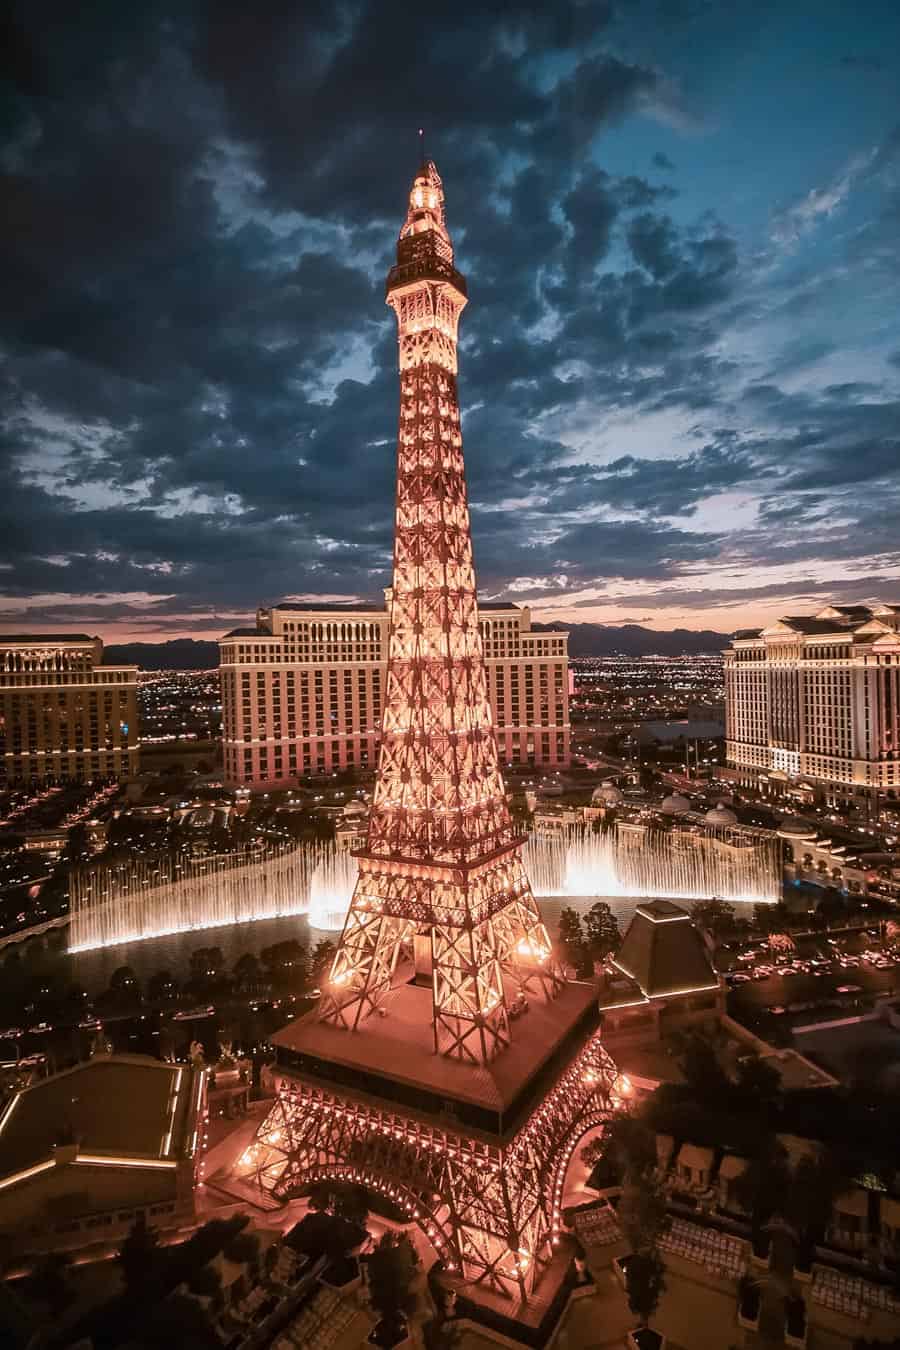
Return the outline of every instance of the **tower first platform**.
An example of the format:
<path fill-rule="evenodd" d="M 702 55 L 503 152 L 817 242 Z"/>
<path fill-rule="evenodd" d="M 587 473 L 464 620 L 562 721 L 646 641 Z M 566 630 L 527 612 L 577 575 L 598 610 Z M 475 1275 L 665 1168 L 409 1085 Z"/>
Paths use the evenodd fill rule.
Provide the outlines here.
<path fill-rule="evenodd" d="M 564 1173 L 579 1138 L 613 1109 L 616 1069 L 600 1044 L 596 997 L 589 985 L 565 982 L 529 885 L 499 770 L 479 629 L 457 389 L 457 327 L 467 296 L 446 226 L 442 183 L 431 160 L 415 176 L 386 294 L 399 329 L 400 407 L 393 577 L 382 745 L 366 846 L 359 854 L 359 875 L 334 964 L 319 1007 L 275 1036 L 277 1101 L 239 1167 L 247 1179 L 286 1199 L 324 1176 L 352 1179 L 385 1192 L 420 1224 L 452 1273 L 522 1303 L 532 1297 L 558 1237 Z"/>

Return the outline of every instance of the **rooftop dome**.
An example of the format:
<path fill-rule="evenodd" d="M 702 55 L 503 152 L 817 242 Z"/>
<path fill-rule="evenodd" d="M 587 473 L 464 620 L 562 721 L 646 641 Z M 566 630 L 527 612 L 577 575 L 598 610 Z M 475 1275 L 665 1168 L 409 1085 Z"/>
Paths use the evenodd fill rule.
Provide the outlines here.
<path fill-rule="evenodd" d="M 664 814 L 671 816 L 679 816 L 685 814 L 691 810 L 691 805 L 689 800 L 684 796 L 678 793 L 672 793 L 663 799 L 661 805 L 661 809 Z"/>
<path fill-rule="evenodd" d="M 620 804 L 624 799 L 624 794 L 611 780 L 606 779 L 592 792 L 592 804 L 612 806 Z"/>
<path fill-rule="evenodd" d="M 735 814 L 723 801 L 719 801 L 714 808 L 707 811 L 705 818 L 707 824 L 714 827 L 725 827 L 733 825 L 737 823 L 737 818 Z"/>

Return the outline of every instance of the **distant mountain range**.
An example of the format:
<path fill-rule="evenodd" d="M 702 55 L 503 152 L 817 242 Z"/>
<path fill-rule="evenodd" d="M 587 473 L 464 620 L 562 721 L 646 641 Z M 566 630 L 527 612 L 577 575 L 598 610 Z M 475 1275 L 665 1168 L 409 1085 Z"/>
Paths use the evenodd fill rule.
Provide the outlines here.
<path fill-rule="evenodd" d="M 591 623 L 578 624 L 555 622 L 546 625 L 533 623 L 533 628 L 540 631 L 566 631 L 570 633 L 569 652 L 572 657 L 621 655 L 628 656 L 687 656 L 721 652 L 729 643 L 731 635 L 711 630 L 691 630 L 679 628 L 669 631 L 658 631 L 634 624 L 615 626 Z"/>
<path fill-rule="evenodd" d="M 183 638 L 158 643 L 142 642 L 104 645 L 104 664 L 136 664 L 146 670 L 189 670 L 216 669 L 219 663 L 218 642 Z"/>
<path fill-rule="evenodd" d="M 689 630 L 655 631 L 639 625 L 610 626 L 590 623 L 578 624 L 533 624 L 537 631 L 569 631 L 571 635 L 569 649 L 572 656 L 607 656 L 612 655 L 637 656 L 658 655 L 675 657 L 720 652 L 729 643 L 729 635 L 711 630 Z M 182 638 L 159 643 L 143 642 L 107 645 L 104 650 L 105 664 L 136 664 L 147 670 L 188 670 L 215 669 L 218 664 L 218 643 L 211 641 Z"/>

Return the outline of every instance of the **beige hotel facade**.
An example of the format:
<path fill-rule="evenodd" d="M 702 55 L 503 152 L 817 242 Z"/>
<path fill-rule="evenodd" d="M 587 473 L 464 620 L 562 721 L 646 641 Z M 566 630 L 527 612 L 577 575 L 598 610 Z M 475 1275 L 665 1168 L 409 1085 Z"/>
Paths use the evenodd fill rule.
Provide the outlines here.
<path fill-rule="evenodd" d="M 811 616 L 787 616 L 763 629 L 738 631 L 725 654 L 726 719 L 726 755 L 740 782 L 755 783 L 762 779 L 790 782 L 801 780 L 826 790 L 831 797 L 882 794 L 895 799 L 900 793 L 900 603 L 870 606 L 828 606 Z"/>
<path fill-rule="evenodd" d="M 225 782 L 254 789 L 290 783 L 305 775 L 324 775 L 347 769 L 375 769 L 386 674 L 389 596 L 384 606 L 278 606 L 257 611 L 256 628 L 234 630 L 219 641 Z M 570 753 L 568 633 L 532 632 L 529 609 L 509 604 L 481 605 L 480 622 L 491 701 L 502 764 L 531 764 L 550 771 L 567 766 Z"/>
<path fill-rule="evenodd" d="M 138 772 L 139 748 L 137 694 L 137 666 L 104 666 L 102 640 L 84 634 L 0 635 L 0 781 L 5 786 L 38 782 L 46 783 L 129 777 Z"/>

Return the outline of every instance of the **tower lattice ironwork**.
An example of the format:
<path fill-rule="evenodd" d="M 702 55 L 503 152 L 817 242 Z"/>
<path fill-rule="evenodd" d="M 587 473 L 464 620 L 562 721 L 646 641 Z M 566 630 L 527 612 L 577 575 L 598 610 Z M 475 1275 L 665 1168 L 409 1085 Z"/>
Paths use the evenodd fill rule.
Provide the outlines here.
<path fill-rule="evenodd" d="M 415 177 L 385 296 L 398 321 L 401 392 L 394 550 L 387 677 L 380 759 L 366 847 L 359 855 L 359 874 L 322 1010 L 323 1018 L 355 1030 L 388 993 L 403 948 L 418 946 L 418 964 L 431 966 L 435 1050 L 475 1062 L 489 1062 L 509 1041 L 509 1014 L 504 972 L 515 970 L 529 992 L 553 997 L 562 979 L 522 863 L 520 839 L 511 820 L 500 772 L 482 652 L 457 391 L 457 326 L 467 295 L 446 227 L 442 182 L 431 160 Z"/>
<path fill-rule="evenodd" d="M 366 845 L 359 855 L 359 876 L 320 1008 L 276 1034 L 275 1105 L 237 1166 L 239 1176 L 285 1198 L 320 1177 L 349 1178 L 386 1193 L 419 1222 L 452 1272 L 526 1300 L 558 1239 L 564 1174 L 577 1140 L 615 1106 L 618 1073 L 599 1041 L 596 996 L 590 987 L 565 982 L 531 891 L 501 778 L 482 654 L 457 392 L 457 325 L 467 297 L 445 222 L 443 188 L 434 163 L 428 160 L 415 177 L 385 296 L 398 320 L 401 397 L 388 669 L 380 758 Z"/>

